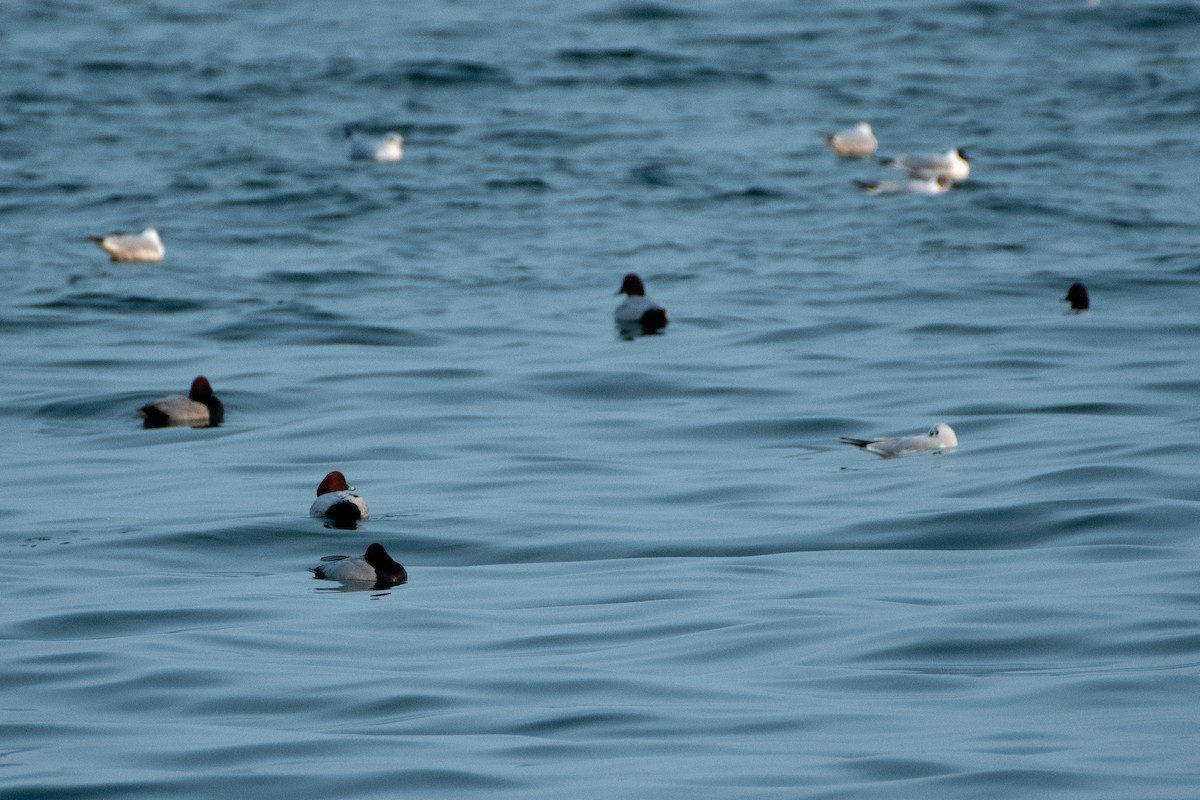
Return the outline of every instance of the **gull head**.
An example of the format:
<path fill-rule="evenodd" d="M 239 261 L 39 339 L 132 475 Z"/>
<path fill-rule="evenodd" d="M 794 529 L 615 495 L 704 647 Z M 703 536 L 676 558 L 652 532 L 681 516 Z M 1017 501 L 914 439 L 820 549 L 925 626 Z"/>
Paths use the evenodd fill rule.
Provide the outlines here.
<path fill-rule="evenodd" d="M 948 424 L 942 423 L 936 423 L 929 431 L 927 435 L 938 447 L 947 448 L 956 447 L 958 443 L 956 435 L 954 431 Z"/>

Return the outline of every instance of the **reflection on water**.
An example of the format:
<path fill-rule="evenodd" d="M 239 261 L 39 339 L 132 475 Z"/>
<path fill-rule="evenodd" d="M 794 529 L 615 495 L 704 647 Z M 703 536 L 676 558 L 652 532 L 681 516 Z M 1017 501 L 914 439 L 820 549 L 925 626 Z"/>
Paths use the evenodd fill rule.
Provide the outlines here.
<path fill-rule="evenodd" d="M 632 341 L 643 336 L 651 336 L 664 334 L 664 325 L 650 324 L 643 324 L 640 322 L 618 322 L 615 327 L 619 338 L 625 341 Z"/>

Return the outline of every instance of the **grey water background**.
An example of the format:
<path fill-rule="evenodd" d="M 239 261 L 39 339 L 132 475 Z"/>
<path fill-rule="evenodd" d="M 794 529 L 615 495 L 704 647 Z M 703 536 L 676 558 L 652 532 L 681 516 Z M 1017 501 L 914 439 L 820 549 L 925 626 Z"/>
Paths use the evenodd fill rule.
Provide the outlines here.
<path fill-rule="evenodd" d="M 4 488 L 0 495 L 0 795 L 6 798 L 448 797 L 1195 798 L 1200 771 L 1199 410 L 1200 6 L 1190 2 L 741 2 L 218 2 L 11 0 L 0 26 L 0 306 Z M 975 159 L 972 180 L 943 197 L 868 197 L 851 180 L 887 176 L 882 165 L 835 160 L 820 135 L 865 118 L 874 123 L 884 154 L 963 147 Z M 141 430 L 132 410 L 204 373 L 227 406 L 227 423 L 216 429 Z M 359 554 L 375 540 L 409 568 L 410 584 L 388 592 L 343 592 L 305 572 L 324 554 Z M 665 335 L 623 342 L 612 331 L 613 290 L 635 270 L 674 319 Z M 369 501 L 374 516 L 357 531 L 334 531 L 305 516 L 318 480 L 337 467 Z M 837 437 L 917 432 L 943 420 L 959 432 L 958 452 L 884 460 L 838 444 Z M 159 227 L 168 251 L 162 265 L 110 265 L 86 234 Z M 407 136 L 401 165 L 348 162 L 343 127 Z M 1059 299 L 1074 279 L 1089 284 L 1094 310 L 1073 316 Z"/>

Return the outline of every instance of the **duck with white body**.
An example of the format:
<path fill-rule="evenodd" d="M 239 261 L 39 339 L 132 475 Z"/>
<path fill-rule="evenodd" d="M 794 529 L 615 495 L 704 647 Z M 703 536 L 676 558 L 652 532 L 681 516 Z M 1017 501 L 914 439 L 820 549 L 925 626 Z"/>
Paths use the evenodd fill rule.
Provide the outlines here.
<path fill-rule="evenodd" d="M 626 295 L 626 299 L 614 310 L 614 319 L 619 329 L 623 332 L 649 334 L 658 333 L 670 323 L 666 309 L 646 296 L 645 286 L 641 278 L 636 273 L 629 273 L 624 278 L 621 286 L 617 293 Z"/>
<path fill-rule="evenodd" d="M 310 516 L 324 518 L 333 522 L 335 527 L 353 529 L 359 520 L 369 519 L 369 509 L 367 504 L 348 483 L 343 473 L 339 471 L 331 471 L 322 480 L 316 489 L 317 497 L 310 507 Z"/>

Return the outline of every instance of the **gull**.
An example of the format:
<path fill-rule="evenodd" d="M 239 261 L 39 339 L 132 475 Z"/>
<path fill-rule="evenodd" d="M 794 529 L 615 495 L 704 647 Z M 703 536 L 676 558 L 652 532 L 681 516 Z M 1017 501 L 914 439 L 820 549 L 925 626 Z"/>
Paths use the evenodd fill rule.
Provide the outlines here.
<path fill-rule="evenodd" d="M 878 143 L 869 124 L 864 121 L 851 128 L 829 135 L 825 136 L 825 140 L 828 146 L 837 154 L 844 157 L 863 157 L 872 155 L 877 151 Z"/>
<path fill-rule="evenodd" d="M 956 183 L 961 183 L 967 180 L 970 173 L 970 159 L 961 148 L 953 148 L 944 153 L 936 154 L 913 154 L 903 155 L 893 159 L 881 159 L 882 163 L 890 165 L 908 174 L 909 178 L 918 178 L 925 179 L 943 176 Z"/>
<path fill-rule="evenodd" d="M 399 132 L 389 132 L 381 139 L 371 137 L 347 130 L 346 134 L 349 150 L 349 157 L 353 160 L 372 160 L 380 162 L 396 162 L 401 160 L 403 156 L 403 138 Z"/>
<path fill-rule="evenodd" d="M 954 181 L 944 176 L 936 176 L 924 179 L 911 178 L 903 181 L 854 181 L 857 185 L 873 195 L 902 194 L 911 194 L 934 195 L 945 193 L 954 186 Z"/>
<path fill-rule="evenodd" d="M 92 241 L 109 255 L 112 262 L 161 262 L 165 254 L 165 250 L 157 230 L 153 228 L 147 228 L 138 234 L 112 233 L 102 236 L 88 237 L 88 241 Z"/>
<path fill-rule="evenodd" d="M 874 439 L 859 439 L 841 436 L 840 441 L 863 449 L 883 457 L 893 457 L 919 451 L 940 451 L 957 447 L 958 442 L 955 432 L 947 423 L 937 423 L 926 433 L 900 437 L 885 437 Z"/>

